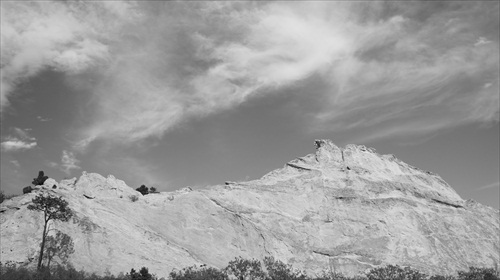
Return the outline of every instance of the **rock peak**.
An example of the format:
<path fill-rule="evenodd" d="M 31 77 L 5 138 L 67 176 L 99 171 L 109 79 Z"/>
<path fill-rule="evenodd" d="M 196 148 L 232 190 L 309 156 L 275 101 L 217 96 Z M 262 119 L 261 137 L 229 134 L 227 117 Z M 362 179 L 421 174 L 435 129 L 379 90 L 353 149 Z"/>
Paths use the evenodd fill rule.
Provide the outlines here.
<path fill-rule="evenodd" d="M 426 273 L 450 274 L 470 266 L 493 267 L 500 263 L 499 214 L 497 210 L 469 201 L 465 202 L 438 176 L 411 166 L 390 155 L 380 155 L 372 149 L 359 145 L 348 145 L 341 149 L 330 140 L 315 140 L 316 152 L 290 161 L 282 168 L 272 171 L 260 179 L 247 182 L 232 183 L 199 190 L 186 189 L 168 193 L 157 193 L 143 196 L 117 178 L 84 172 L 81 177 L 62 181 L 54 188 L 57 183 L 49 178 L 40 190 L 63 196 L 69 203 L 74 215 L 72 222 L 53 224 L 59 230 L 73 237 L 75 249 L 69 261 L 77 270 L 82 268 L 101 274 L 107 271 L 115 274 L 140 265 L 147 265 L 154 274 L 167 275 L 173 269 L 204 264 L 221 268 L 237 256 L 247 259 L 262 259 L 267 256 L 272 256 L 314 275 L 327 268 L 351 276 L 373 268 L 389 264 L 414 267 Z M 5 201 L 0 206 L 1 260 L 32 265 L 41 241 L 40 233 L 41 215 L 26 208 L 36 193 L 31 193 Z M 108 259 L 119 260 L 110 265 Z"/>
<path fill-rule="evenodd" d="M 322 147 L 326 146 L 333 147 L 331 146 L 337 147 L 333 142 L 332 140 L 328 139 L 315 139 L 316 150 Z"/>
<path fill-rule="evenodd" d="M 321 164 L 337 164 L 343 162 L 342 149 L 335 145 L 332 140 L 326 139 L 315 139 L 316 151 L 316 160 Z"/>

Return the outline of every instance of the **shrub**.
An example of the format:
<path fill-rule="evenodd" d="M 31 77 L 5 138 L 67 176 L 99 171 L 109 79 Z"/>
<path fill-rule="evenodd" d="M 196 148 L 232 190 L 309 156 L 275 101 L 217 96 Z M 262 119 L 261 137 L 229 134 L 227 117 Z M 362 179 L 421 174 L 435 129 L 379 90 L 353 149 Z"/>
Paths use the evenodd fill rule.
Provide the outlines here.
<path fill-rule="evenodd" d="M 246 260 L 239 257 L 232 261 L 230 261 L 228 265 L 224 270 L 228 275 L 233 275 L 237 280 L 251 279 L 255 280 L 260 279 L 265 279 L 265 274 L 262 268 L 260 261 L 254 259 L 250 260 Z"/>
<path fill-rule="evenodd" d="M 48 176 L 44 176 L 44 172 L 43 171 L 39 171 L 38 177 L 33 179 L 32 184 L 36 186 L 39 185 L 43 185 L 44 183 L 48 178 Z"/>
<path fill-rule="evenodd" d="M 23 194 L 31 193 L 33 189 L 31 186 L 26 186 L 28 187 L 23 188 Z"/>
<path fill-rule="evenodd" d="M 157 191 L 158 190 L 154 187 L 150 187 L 149 192 L 150 193 L 156 193 Z"/>
<path fill-rule="evenodd" d="M 129 198 L 132 202 L 136 202 L 138 199 L 139 198 L 135 195 L 130 195 Z"/>
<path fill-rule="evenodd" d="M 460 271 L 458 273 L 458 280 L 499 280 L 500 278 L 499 272 L 491 268 L 484 268 L 470 267 L 468 272 Z"/>
<path fill-rule="evenodd" d="M 131 271 L 129 275 L 127 276 L 129 276 L 131 280 L 156 280 L 157 278 L 153 275 L 149 273 L 148 268 L 144 267 L 142 267 L 139 272 L 137 272 L 133 269 L 131 269 Z"/>
<path fill-rule="evenodd" d="M 135 190 L 139 192 L 143 195 L 147 195 L 149 192 L 148 186 L 147 188 L 145 185 L 141 185 L 140 187 Z"/>
<path fill-rule="evenodd" d="M 320 276 L 315 278 L 311 278 L 314 280 L 366 280 L 366 278 L 358 277 L 353 278 L 349 278 L 340 273 L 333 272 L 329 271 L 331 272 L 322 272 L 324 273 Z"/>
<path fill-rule="evenodd" d="M 278 260 L 276 260 L 272 257 L 265 257 L 264 262 L 269 278 L 273 280 L 298 280 L 307 279 L 307 276 L 303 272 L 294 270 L 289 264 L 286 264 Z"/>
<path fill-rule="evenodd" d="M 210 267 L 206 267 L 206 264 L 199 267 L 195 266 L 188 267 L 183 269 L 179 271 L 172 271 L 170 274 L 170 279 L 175 280 L 204 280 L 208 279 L 213 280 L 228 280 L 229 278 L 225 273 L 215 268 Z"/>
<path fill-rule="evenodd" d="M 455 280 L 457 279 L 453 276 L 446 276 L 438 275 L 434 275 L 430 277 L 429 280 Z"/>
<path fill-rule="evenodd" d="M 368 280 L 423 280 L 428 279 L 426 275 L 419 272 L 410 268 L 411 267 L 406 267 L 402 268 L 397 265 L 393 266 L 394 265 L 388 265 L 384 267 L 375 268 L 369 271 L 366 276 Z"/>

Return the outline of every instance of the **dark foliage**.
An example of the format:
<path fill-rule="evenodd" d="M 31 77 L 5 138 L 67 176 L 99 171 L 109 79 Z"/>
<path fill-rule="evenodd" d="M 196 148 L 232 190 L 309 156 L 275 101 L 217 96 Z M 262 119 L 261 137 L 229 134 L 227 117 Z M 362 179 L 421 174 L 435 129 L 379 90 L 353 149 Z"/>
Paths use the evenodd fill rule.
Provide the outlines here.
<path fill-rule="evenodd" d="M 260 261 L 254 259 L 250 260 L 243 259 L 240 257 L 234 260 L 229 262 L 228 266 L 223 271 L 230 276 L 234 276 L 237 280 L 252 279 L 256 280 L 261 279 L 265 279 L 266 275 L 262 269 L 262 266 Z"/>
<path fill-rule="evenodd" d="M 139 192 L 143 195 L 147 195 L 149 192 L 148 186 L 147 188 L 145 185 L 141 185 L 140 187 L 135 190 Z"/>
<path fill-rule="evenodd" d="M 68 202 L 61 197 L 57 197 L 50 195 L 46 195 L 40 194 L 32 199 L 32 203 L 26 207 L 30 210 L 43 212 L 44 218 L 44 224 L 42 236 L 42 240 L 40 248 L 39 258 L 37 268 L 41 269 L 42 265 L 42 261 L 47 237 L 47 225 L 50 220 L 57 220 L 65 222 L 69 220 L 72 216 L 72 211 L 68 206 Z"/>
<path fill-rule="evenodd" d="M 491 268 L 482 268 L 470 267 L 468 272 L 463 271 L 459 271 L 458 274 L 458 280 L 500 280 L 500 276 L 498 272 Z"/>
<path fill-rule="evenodd" d="M 373 269 L 368 272 L 366 276 L 367 280 L 422 280 L 427 279 L 427 275 L 423 274 L 418 271 L 414 270 L 409 267 L 402 268 L 397 265 L 389 265 L 387 266 Z"/>
<path fill-rule="evenodd" d="M 130 274 L 128 274 L 130 280 L 156 280 L 157 278 L 153 275 L 149 273 L 148 268 L 144 267 L 142 267 L 139 272 L 136 272 L 135 269 L 131 269 Z"/>
<path fill-rule="evenodd" d="M 61 264 L 66 264 L 69 257 L 74 251 L 74 242 L 70 236 L 60 231 L 56 231 L 58 232 L 53 236 L 47 236 L 46 241 L 44 258 L 47 262 L 46 264 L 49 268 L 51 265 L 51 263 L 56 257 Z"/>
<path fill-rule="evenodd" d="M 264 260 L 264 264 L 266 268 L 268 275 L 265 279 L 280 280 L 304 280 L 308 278 L 303 272 L 295 270 L 288 264 L 286 264 L 278 260 L 276 260 L 272 257 L 266 257 Z"/>
<path fill-rule="evenodd" d="M 38 177 L 33 179 L 32 184 L 36 186 L 39 185 L 43 185 L 44 183 L 48 178 L 48 176 L 44 176 L 44 172 L 43 171 L 39 171 Z"/>
<path fill-rule="evenodd" d="M 23 194 L 31 193 L 33 189 L 31 186 L 26 186 L 28 187 L 24 187 L 23 190 Z"/>
<path fill-rule="evenodd" d="M 149 192 L 150 193 L 156 193 L 157 191 L 158 190 L 154 187 L 150 187 Z"/>
<path fill-rule="evenodd" d="M 227 280 L 231 279 L 258 280 L 285 280 L 289 279 L 320 280 L 368 280 L 373 279 L 396 280 L 416 279 L 429 280 L 500 280 L 498 271 L 490 268 L 480 268 L 470 267 L 468 271 L 460 271 L 457 276 L 428 276 L 410 268 L 404 268 L 390 265 L 383 267 L 372 269 L 365 276 L 347 277 L 337 273 L 325 273 L 319 277 L 310 277 L 286 264 L 268 257 L 264 259 L 264 269 L 261 262 L 257 260 L 245 260 L 240 257 L 230 262 L 226 268 L 221 270 L 204 265 L 187 267 L 179 271 L 175 270 L 171 272 L 168 279 L 175 280 Z M 117 276 L 110 275 L 100 276 L 77 270 L 70 266 L 61 266 L 43 267 L 38 270 L 21 266 L 0 263 L 0 279 L 25 280 L 139 280 L 159 280 L 156 276 L 149 273 L 148 268 L 142 267 L 138 272 L 134 269 L 125 275 L 121 273 Z"/>
<path fill-rule="evenodd" d="M 13 198 L 19 196 L 19 194 L 13 194 L 7 195 L 2 191 L 0 189 L 0 203 L 2 203 L 2 202 Z"/>
<path fill-rule="evenodd" d="M 0 279 L 11 280 L 130 280 L 129 277 L 122 274 L 118 276 L 109 275 L 107 276 L 99 276 L 95 274 L 91 274 L 87 273 L 82 270 L 78 271 L 74 268 L 70 266 L 64 266 L 58 265 L 50 268 L 44 267 L 38 270 L 10 264 L 0 264 Z"/>
<path fill-rule="evenodd" d="M 175 280 L 209 280 L 207 279 L 214 280 L 228 280 L 229 278 L 227 274 L 215 268 L 209 267 L 203 265 L 199 267 L 195 266 L 188 267 L 183 269 L 179 271 L 172 271 L 170 274 L 170 279 Z"/>

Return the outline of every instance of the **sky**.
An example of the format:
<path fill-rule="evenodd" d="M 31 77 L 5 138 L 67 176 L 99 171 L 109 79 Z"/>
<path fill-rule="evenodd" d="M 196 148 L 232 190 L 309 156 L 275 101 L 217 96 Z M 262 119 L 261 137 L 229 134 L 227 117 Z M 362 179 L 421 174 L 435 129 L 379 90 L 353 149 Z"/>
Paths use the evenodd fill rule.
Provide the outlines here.
<path fill-rule="evenodd" d="M 499 1 L 371 1 L 240 1 L 236 2 L 180 1 L 1 1 L 1 189 L 7 194 L 19 194 L 41 170 L 56 180 L 79 177 L 83 171 L 115 176 L 135 188 L 143 184 L 156 187 L 160 191 L 170 191 L 186 187 L 201 188 L 226 182 L 257 179 L 291 160 L 314 152 L 314 138 L 328 138 L 340 146 L 352 143 L 372 147 L 382 154 L 391 153 L 408 164 L 437 173 L 465 199 L 471 199 L 496 208 L 500 208 L 499 179 L 499 35 Z"/>

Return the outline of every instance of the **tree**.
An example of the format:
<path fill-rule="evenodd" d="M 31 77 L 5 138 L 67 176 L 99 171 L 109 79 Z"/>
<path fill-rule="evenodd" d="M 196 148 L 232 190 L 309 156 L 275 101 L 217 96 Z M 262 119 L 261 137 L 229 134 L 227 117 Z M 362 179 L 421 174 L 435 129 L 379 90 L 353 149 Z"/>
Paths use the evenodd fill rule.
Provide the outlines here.
<path fill-rule="evenodd" d="M 30 186 L 26 186 L 28 187 L 23 188 L 23 194 L 31 193 L 33 190 L 34 189 Z"/>
<path fill-rule="evenodd" d="M 240 280 L 251 279 L 255 280 L 260 279 L 265 279 L 265 274 L 262 268 L 260 261 L 254 259 L 250 260 L 244 259 L 240 257 L 234 260 L 230 261 L 228 265 L 224 271 L 230 275 L 234 275 L 236 279 Z"/>
<path fill-rule="evenodd" d="M 38 177 L 33 179 L 32 184 L 36 186 L 39 185 L 43 185 L 44 183 L 48 178 L 48 176 L 44 176 L 44 172 L 43 171 L 39 171 Z"/>
<path fill-rule="evenodd" d="M 142 267 L 139 272 L 136 272 L 135 269 L 131 269 L 130 275 L 130 279 L 133 280 L 155 280 L 156 278 L 155 276 L 149 273 L 148 268 L 144 267 Z"/>
<path fill-rule="evenodd" d="M 150 193 L 156 193 L 157 191 L 158 190 L 154 187 L 150 187 L 149 192 Z"/>
<path fill-rule="evenodd" d="M 46 241 L 46 251 L 44 257 L 47 261 L 47 267 L 50 267 L 51 261 L 55 258 L 53 257 L 58 257 L 63 264 L 65 264 L 72 253 L 74 253 L 74 244 L 72 238 L 68 235 L 58 230 L 55 236 L 47 236 Z"/>
<path fill-rule="evenodd" d="M 143 195 L 147 195 L 149 192 L 148 186 L 147 188 L 145 185 L 141 185 L 140 187 L 135 190 L 139 192 Z"/>
<path fill-rule="evenodd" d="M 276 260 L 272 257 L 265 257 L 263 261 L 270 279 L 283 280 L 303 280 L 308 279 L 304 272 L 300 271 L 294 270 L 291 265 L 283 263 L 282 261 Z"/>
<path fill-rule="evenodd" d="M 54 220 L 64 221 L 68 221 L 72 216 L 72 211 L 68 206 L 68 202 L 61 197 L 57 197 L 50 195 L 46 195 L 40 194 L 32 199 L 32 204 L 28 205 L 28 210 L 38 211 L 42 211 L 44 215 L 44 223 L 41 246 L 40 251 L 37 268 L 39 271 L 42 267 L 42 262 L 45 245 L 47 237 L 47 228 L 49 221 Z"/>
<path fill-rule="evenodd" d="M 420 272 L 409 267 L 405 267 L 403 268 L 397 265 L 387 265 L 387 266 L 375 268 L 371 269 L 366 275 L 367 280 L 422 280 L 427 279 L 427 275 Z"/>

